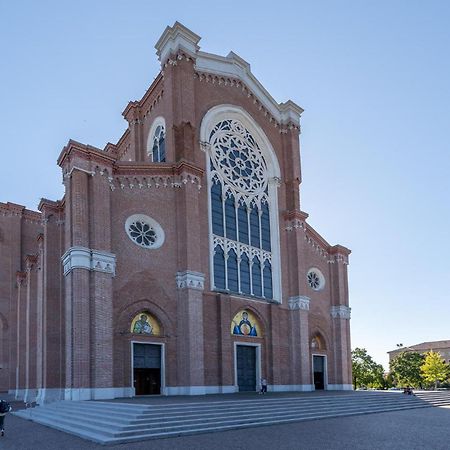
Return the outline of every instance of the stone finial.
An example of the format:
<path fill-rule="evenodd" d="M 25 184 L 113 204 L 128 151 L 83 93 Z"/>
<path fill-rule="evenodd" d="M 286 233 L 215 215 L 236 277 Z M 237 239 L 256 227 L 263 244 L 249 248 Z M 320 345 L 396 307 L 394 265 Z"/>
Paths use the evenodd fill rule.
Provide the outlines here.
<path fill-rule="evenodd" d="M 306 296 L 293 296 L 288 299 L 288 305 L 290 310 L 304 310 L 309 311 L 310 302 L 310 298 Z"/>
<path fill-rule="evenodd" d="M 155 45 L 157 52 L 156 52 L 161 63 L 164 64 L 171 54 L 177 55 L 176 54 L 181 51 L 195 57 L 200 48 L 198 42 L 202 38 L 177 21 L 172 27 L 167 26 L 165 30 Z"/>
<path fill-rule="evenodd" d="M 339 306 L 334 306 L 332 307 L 330 312 L 332 317 L 335 318 L 347 319 L 348 321 L 351 317 L 351 308 L 347 306 L 341 305 L 337 305 Z"/>

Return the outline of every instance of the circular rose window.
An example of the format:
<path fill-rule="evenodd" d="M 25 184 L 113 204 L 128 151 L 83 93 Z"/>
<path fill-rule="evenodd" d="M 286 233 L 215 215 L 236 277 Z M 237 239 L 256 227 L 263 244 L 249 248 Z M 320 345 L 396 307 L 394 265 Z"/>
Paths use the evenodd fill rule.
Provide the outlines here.
<path fill-rule="evenodd" d="M 316 291 L 322 290 L 325 284 L 325 280 L 323 275 L 320 270 L 316 269 L 317 268 L 313 268 L 308 271 L 307 276 L 307 281 L 310 288 Z"/>
<path fill-rule="evenodd" d="M 137 214 L 129 217 L 125 223 L 125 230 L 130 239 L 137 245 L 144 248 L 151 248 L 153 249 L 158 248 L 163 244 L 165 236 L 162 227 L 153 219 L 145 215 Z"/>
<path fill-rule="evenodd" d="M 219 122 L 214 128 L 210 135 L 211 153 L 211 160 L 214 167 L 222 176 L 226 182 L 238 191 L 247 194 L 258 195 L 264 192 L 267 186 L 268 180 L 268 171 L 267 164 L 259 147 L 255 139 L 250 133 L 239 121 L 230 119 Z"/>

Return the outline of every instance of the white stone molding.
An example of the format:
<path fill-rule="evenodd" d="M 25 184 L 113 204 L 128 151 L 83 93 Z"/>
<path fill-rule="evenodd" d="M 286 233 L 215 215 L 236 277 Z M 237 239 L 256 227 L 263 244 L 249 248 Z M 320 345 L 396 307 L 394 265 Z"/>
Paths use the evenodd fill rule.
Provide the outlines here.
<path fill-rule="evenodd" d="M 272 392 L 310 392 L 314 391 L 314 385 L 308 384 L 292 384 L 290 385 L 270 385 L 268 386 L 268 390 Z"/>
<path fill-rule="evenodd" d="M 110 274 L 114 276 L 115 272 L 116 258 L 115 254 L 103 251 L 90 249 L 84 247 L 76 246 L 68 249 L 61 258 L 64 270 L 64 276 L 66 276 L 74 269 L 84 269 L 92 271 L 96 271 Z"/>
<path fill-rule="evenodd" d="M 254 97 L 255 101 L 259 102 L 261 109 L 265 108 L 265 114 L 269 115 L 273 117 L 273 121 L 279 124 L 293 124 L 293 127 L 299 129 L 299 122 L 303 109 L 290 100 L 284 103 L 277 103 L 251 72 L 250 64 L 233 52 L 231 52 L 225 57 L 208 53 L 198 50 L 195 61 L 195 70 L 207 81 L 207 74 L 219 75 L 236 85 L 234 78 L 243 81 L 236 86 L 246 91 L 249 97 Z"/>
<path fill-rule="evenodd" d="M 68 388 L 64 389 L 64 400 L 78 401 L 85 400 L 95 400 L 108 399 L 128 397 L 134 397 L 134 389 L 127 387 L 116 387 L 118 388 L 111 387 L 113 388 Z"/>
<path fill-rule="evenodd" d="M 347 255 L 337 254 L 335 255 L 331 255 L 329 260 L 327 262 L 331 264 L 337 263 L 341 263 L 345 265 L 348 265 L 349 263 L 348 257 Z"/>
<path fill-rule="evenodd" d="M 125 189 L 134 189 L 137 191 L 144 189 L 175 188 L 181 188 L 188 184 L 195 184 L 199 191 L 202 186 L 200 177 L 191 174 L 187 172 L 183 172 L 179 175 L 158 175 L 142 177 L 143 176 L 122 176 L 108 177 L 108 179 L 111 191 L 113 191 L 117 188 L 124 190 Z"/>
<path fill-rule="evenodd" d="M 280 129 L 280 133 L 287 133 L 288 129 L 300 129 L 299 122 L 303 109 L 290 100 L 283 103 L 278 103 L 252 74 L 250 64 L 232 51 L 225 57 L 201 51 L 198 43 L 202 38 L 178 22 L 171 27 L 167 27 L 155 45 L 162 68 L 168 65 L 176 66 L 178 61 L 184 58 L 195 60 L 195 68 L 201 81 L 201 77 L 208 81 L 208 74 L 214 75 L 211 82 L 216 82 L 215 76 L 224 77 L 216 79 L 218 84 L 229 83 L 243 90 L 248 97 L 253 97 L 254 104 L 259 103 L 260 109 L 264 109 L 264 114 L 272 119 L 274 125 Z M 285 124 L 289 126 L 282 129 L 281 124 Z M 235 78 L 241 81 L 236 82 Z"/>
<path fill-rule="evenodd" d="M 205 290 L 204 289 L 204 285 L 205 275 L 202 273 L 188 270 L 181 272 L 177 272 L 176 277 L 177 289 L 193 289 L 201 291 Z"/>
<path fill-rule="evenodd" d="M 348 321 L 351 317 L 351 308 L 347 306 L 341 305 L 337 305 L 339 306 L 332 306 L 331 311 L 331 316 L 334 318 L 347 319 Z"/>
<path fill-rule="evenodd" d="M 306 223 L 303 221 L 299 219 L 294 219 L 286 221 L 285 229 L 286 231 L 303 230 L 305 233 L 306 229 Z"/>
<path fill-rule="evenodd" d="M 290 310 L 302 310 L 309 311 L 310 307 L 310 298 L 306 296 L 304 296 L 298 295 L 300 296 L 295 296 L 289 297 L 288 302 L 288 306 Z"/>
<path fill-rule="evenodd" d="M 195 57 L 195 56 L 200 48 L 198 42 L 202 38 L 177 21 L 172 27 L 167 26 L 163 33 L 155 45 L 158 57 L 162 65 L 164 64 L 171 54 L 176 54 L 181 51 Z"/>
<path fill-rule="evenodd" d="M 351 384 L 328 384 L 327 389 L 328 390 L 345 391 L 349 391 L 353 390 L 353 385 Z"/>
<path fill-rule="evenodd" d="M 70 178 L 75 170 L 78 171 L 83 172 L 91 176 L 95 176 L 95 172 L 76 166 L 72 166 L 69 171 L 65 172 L 63 175 L 64 178 Z"/>

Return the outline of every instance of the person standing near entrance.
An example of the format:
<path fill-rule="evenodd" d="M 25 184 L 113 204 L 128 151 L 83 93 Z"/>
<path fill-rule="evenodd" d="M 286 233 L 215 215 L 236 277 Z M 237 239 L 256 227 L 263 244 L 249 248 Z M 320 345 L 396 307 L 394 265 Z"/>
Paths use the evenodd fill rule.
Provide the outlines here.
<path fill-rule="evenodd" d="M 0 400 L 0 432 L 1 436 L 4 436 L 4 422 L 6 414 L 12 410 L 12 408 L 9 403 L 3 400 Z"/>
<path fill-rule="evenodd" d="M 261 385 L 260 394 L 264 394 L 267 393 L 267 380 L 265 378 L 261 378 L 261 383 L 260 381 Z"/>

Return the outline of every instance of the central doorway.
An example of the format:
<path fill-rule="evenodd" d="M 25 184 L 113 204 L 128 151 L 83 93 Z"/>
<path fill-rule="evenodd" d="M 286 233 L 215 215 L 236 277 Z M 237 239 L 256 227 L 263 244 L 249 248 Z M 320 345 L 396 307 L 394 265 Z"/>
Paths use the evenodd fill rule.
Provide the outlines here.
<path fill-rule="evenodd" d="M 315 390 L 325 390 L 325 357 L 321 356 L 313 355 L 313 377 Z"/>
<path fill-rule="evenodd" d="M 135 391 L 135 395 L 157 395 L 161 393 L 161 345 L 133 343 L 133 378 Z"/>
<path fill-rule="evenodd" d="M 236 359 L 237 383 L 239 392 L 256 391 L 256 379 L 257 375 L 256 364 L 256 346 L 236 345 Z"/>

